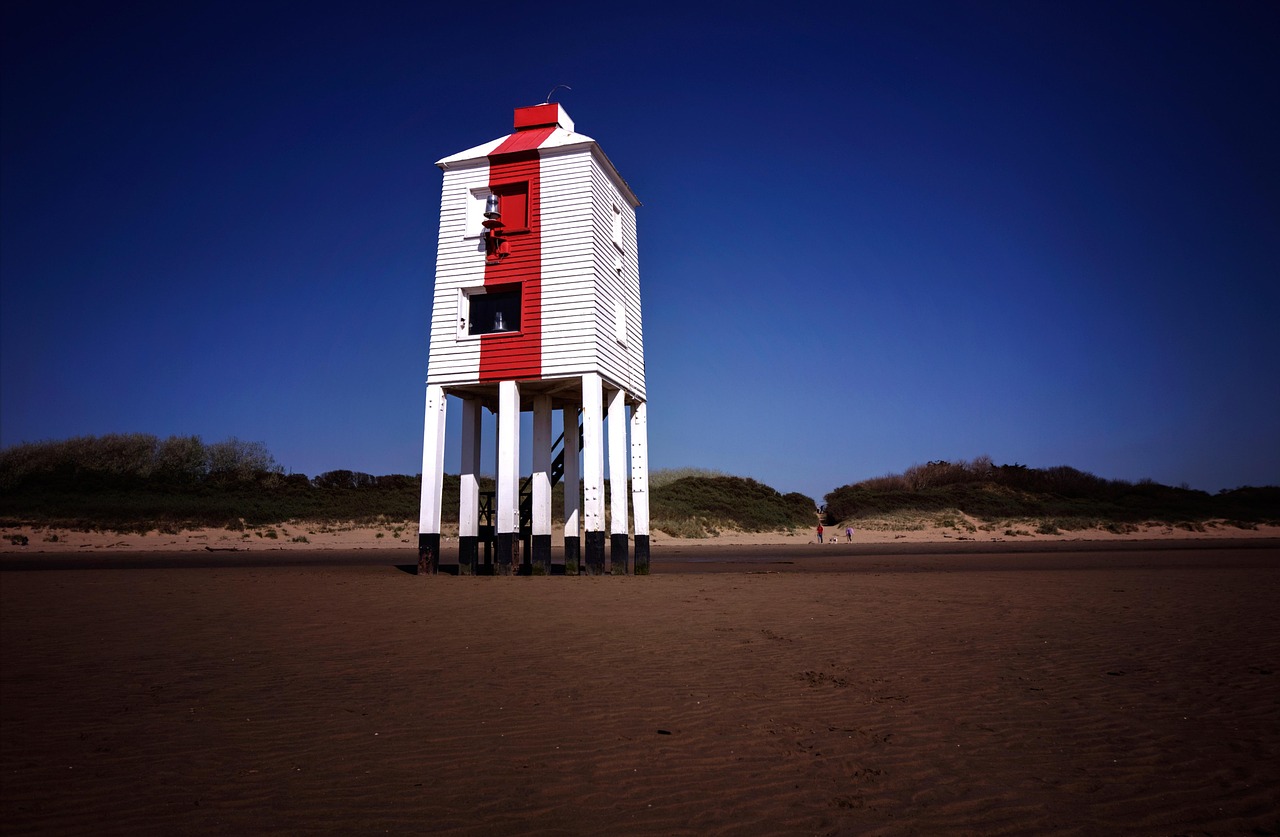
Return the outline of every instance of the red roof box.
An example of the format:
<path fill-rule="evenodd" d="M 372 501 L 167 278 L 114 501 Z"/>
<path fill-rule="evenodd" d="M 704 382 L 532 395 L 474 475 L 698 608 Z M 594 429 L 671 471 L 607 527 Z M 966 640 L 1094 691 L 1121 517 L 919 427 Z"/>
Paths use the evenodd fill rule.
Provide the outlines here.
<path fill-rule="evenodd" d="M 516 108 L 514 114 L 514 128 L 518 131 L 549 127 L 560 127 L 572 132 L 574 128 L 573 122 L 558 103 L 547 103 L 528 107 Z"/>

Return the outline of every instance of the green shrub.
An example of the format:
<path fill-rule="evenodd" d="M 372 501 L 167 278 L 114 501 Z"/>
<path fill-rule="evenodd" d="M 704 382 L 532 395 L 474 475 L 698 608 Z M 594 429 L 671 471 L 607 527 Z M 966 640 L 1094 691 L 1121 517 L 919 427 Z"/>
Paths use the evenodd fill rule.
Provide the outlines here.
<path fill-rule="evenodd" d="M 385 522 L 399 539 L 398 522 L 418 518 L 420 477 L 400 474 L 377 476 L 346 470 L 325 472 L 313 480 L 302 474 L 285 474 L 262 443 L 231 439 L 206 445 L 198 436 L 159 438 L 146 434 L 115 434 L 16 445 L 0 450 L 0 524 L 57 526 L 71 529 L 175 533 L 185 528 L 224 527 L 240 531 L 296 521 L 364 524 Z M 1021 465 L 994 465 L 987 456 L 968 462 L 933 461 L 892 474 L 842 486 L 825 495 L 825 522 L 875 529 L 921 528 L 936 522 L 959 530 L 976 531 L 968 518 L 1002 522 L 982 526 L 993 531 L 1018 521 L 1044 520 L 1057 531 L 1100 527 L 1109 531 L 1134 531 L 1138 525 L 1153 522 L 1197 531 L 1215 519 L 1241 529 L 1280 523 L 1280 487 L 1241 487 L 1212 494 L 1148 481 L 1107 480 L 1067 466 L 1036 469 Z M 747 531 L 808 530 L 816 521 L 814 500 L 797 493 L 784 495 L 754 480 L 696 468 L 655 470 L 649 477 L 650 508 L 654 527 L 680 537 L 704 537 L 724 529 Z M 442 523 L 457 523 L 459 477 L 444 475 Z M 563 516 L 563 484 L 552 488 L 553 516 Z M 493 491 L 493 479 L 481 477 L 481 491 Z"/>
<path fill-rule="evenodd" d="M 691 539 L 701 539 L 709 536 L 703 522 L 696 518 L 681 518 L 679 519 L 656 519 L 651 522 L 652 528 L 657 529 L 673 537 Z"/>
<path fill-rule="evenodd" d="M 844 522 L 883 516 L 902 509 L 922 513 L 954 509 L 979 519 L 1054 519 L 1058 528 L 1091 528 L 1108 523 L 1131 524 L 1157 520 L 1171 526 L 1178 521 L 1234 520 L 1265 524 L 1280 519 L 1280 487 L 1242 487 L 1213 495 L 1183 487 L 1169 487 L 1147 480 L 1134 483 L 1122 480 L 1107 480 L 1068 466 L 1034 469 L 1020 464 L 995 466 L 987 457 L 968 462 L 936 461 L 911 467 L 905 474 L 878 477 L 839 487 L 825 496 L 827 520 Z"/>
<path fill-rule="evenodd" d="M 678 527 L 681 521 L 695 521 L 688 526 L 695 526 L 712 533 L 719 527 L 752 532 L 785 530 L 812 525 L 815 521 L 815 505 L 812 499 L 797 493 L 782 495 L 774 489 L 749 478 L 717 476 L 686 476 L 650 491 L 651 517 Z"/>
<path fill-rule="evenodd" d="M 675 468 L 659 469 L 648 474 L 648 482 L 650 490 L 665 486 L 684 478 L 691 477 L 701 477 L 708 478 L 730 476 L 722 472 L 712 469 L 689 467 Z"/>

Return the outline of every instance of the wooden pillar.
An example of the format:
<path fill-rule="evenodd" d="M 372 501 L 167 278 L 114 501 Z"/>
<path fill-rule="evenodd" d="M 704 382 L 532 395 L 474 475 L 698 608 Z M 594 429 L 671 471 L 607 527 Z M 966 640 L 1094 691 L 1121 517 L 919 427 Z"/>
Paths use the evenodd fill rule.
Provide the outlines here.
<path fill-rule="evenodd" d="M 585 544 L 584 557 L 587 575 L 603 575 L 605 562 L 604 503 L 603 489 L 604 473 L 602 382 L 598 373 L 586 373 L 582 375 L 583 385 L 583 479 Z"/>
<path fill-rule="evenodd" d="M 532 497 L 531 569 L 534 575 L 549 575 L 551 571 L 551 475 L 552 420 L 551 397 L 547 395 L 538 395 L 533 398 Z"/>
<path fill-rule="evenodd" d="M 581 513 L 581 485 L 579 463 L 580 432 L 579 427 L 579 410 L 575 405 L 562 409 L 563 423 L 563 448 L 564 524 L 564 553 L 566 574 L 575 575 L 579 572 L 581 558 L 580 545 Z"/>
<path fill-rule="evenodd" d="M 634 526 L 634 571 L 636 575 L 649 575 L 649 516 L 647 442 L 647 402 L 639 401 L 632 407 L 631 430 L 631 464 L 632 506 Z"/>
<path fill-rule="evenodd" d="M 513 559 L 517 553 L 516 543 L 519 536 L 519 444 L 520 400 L 518 387 L 515 381 L 501 381 L 499 388 L 496 518 L 496 572 L 501 575 L 511 575 L 513 570 Z"/>
<path fill-rule="evenodd" d="M 429 384 L 426 388 L 418 552 L 418 574 L 437 574 L 439 567 L 439 557 L 445 427 L 446 419 L 446 396 L 442 386 Z"/>
<path fill-rule="evenodd" d="M 478 564 L 479 522 L 479 480 L 481 445 L 481 405 L 475 398 L 464 398 L 462 402 L 459 519 L 459 573 L 465 575 L 476 574 Z"/>
<path fill-rule="evenodd" d="M 610 394 L 608 404 L 610 507 L 610 551 L 611 575 L 627 575 L 629 570 L 628 533 L 627 421 L 626 393 L 619 388 Z"/>

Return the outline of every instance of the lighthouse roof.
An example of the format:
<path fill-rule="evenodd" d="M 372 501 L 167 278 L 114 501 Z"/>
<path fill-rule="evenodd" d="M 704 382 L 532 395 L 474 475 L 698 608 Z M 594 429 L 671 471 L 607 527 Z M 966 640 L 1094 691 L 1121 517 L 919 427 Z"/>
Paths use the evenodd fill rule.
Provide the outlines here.
<path fill-rule="evenodd" d="M 625 195 L 638 207 L 639 201 L 593 138 L 576 132 L 572 121 L 559 103 L 548 103 L 515 109 L 514 132 L 502 137 L 440 159 L 435 164 L 444 171 L 480 163 L 493 156 L 534 150 L 543 151 L 570 151 L 578 148 L 591 150 L 614 177 Z"/>

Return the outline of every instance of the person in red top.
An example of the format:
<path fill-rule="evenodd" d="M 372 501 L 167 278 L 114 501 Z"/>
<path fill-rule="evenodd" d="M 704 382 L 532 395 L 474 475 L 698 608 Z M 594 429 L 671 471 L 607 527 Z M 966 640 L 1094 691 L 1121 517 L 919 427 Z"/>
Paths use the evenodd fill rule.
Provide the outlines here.
<path fill-rule="evenodd" d="M 820 522 L 817 527 L 817 537 L 818 543 L 823 543 L 823 534 L 824 530 L 822 525 Z"/>

